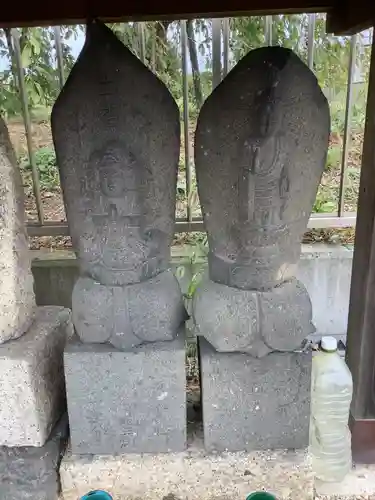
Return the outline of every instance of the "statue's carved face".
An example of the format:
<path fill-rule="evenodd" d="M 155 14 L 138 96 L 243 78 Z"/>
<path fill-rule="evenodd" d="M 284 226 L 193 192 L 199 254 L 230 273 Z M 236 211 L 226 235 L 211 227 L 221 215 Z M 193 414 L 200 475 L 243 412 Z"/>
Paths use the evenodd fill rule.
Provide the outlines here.
<path fill-rule="evenodd" d="M 93 152 L 89 160 L 86 176 L 91 180 L 86 184 L 83 182 L 84 189 L 90 190 L 89 201 L 87 208 L 89 211 L 97 215 L 110 215 L 116 213 L 122 217 L 129 217 L 140 216 L 142 213 L 142 194 L 141 169 L 133 155 L 129 151 L 126 146 L 120 143 L 112 141 L 101 148 Z"/>
<path fill-rule="evenodd" d="M 117 165 L 109 165 L 100 169 L 99 173 L 101 190 L 105 196 L 111 198 L 115 197 L 116 198 L 120 197 L 125 194 L 125 182 L 123 174 L 119 171 Z"/>
<path fill-rule="evenodd" d="M 127 192 L 137 190 L 137 182 L 135 169 L 136 167 L 134 159 L 121 146 L 109 144 L 103 154 L 94 162 L 96 163 L 95 168 L 97 169 L 99 178 L 100 186 L 102 193 L 109 198 L 116 198 L 125 197 Z"/>

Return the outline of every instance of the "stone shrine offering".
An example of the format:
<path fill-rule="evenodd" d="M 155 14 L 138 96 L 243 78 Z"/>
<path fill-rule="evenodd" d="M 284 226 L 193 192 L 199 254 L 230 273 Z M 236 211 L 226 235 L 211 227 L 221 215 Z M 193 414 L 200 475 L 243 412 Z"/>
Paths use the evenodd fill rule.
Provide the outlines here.
<path fill-rule="evenodd" d="M 5 122 L 0 117 L 0 268 L 1 272 L 0 291 L 0 481 L 0 498 L 30 498 L 34 484 L 38 484 L 38 490 L 33 493 L 39 498 L 57 498 L 58 488 L 57 465 L 59 461 L 64 439 L 57 438 L 57 427 L 59 436 L 66 437 L 67 425 L 61 424 L 66 405 L 63 363 L 63 353 L 66 341 L 72 332 L 69 310 L 56 306 L 36 307 L 26 231 L 22 180 Z"/>
<path fill-rule="evenodd" d="M 88 26 L 86 43 L 64 87 L 53 108 L 52 117 L 52 129 L 72 243 L 78 254 L 81 277 L 75 285 L 72 298 L 73 320 L 76 331 L 83 342 L 112 343 L 116 348 L 127 349 L 145 342 L 172 340 L 186 316 L 178 283 L 169 268 L 170 248 L 174 232 L 175 200 L 180 144 L 179 109 L 164 84 L 133 55 L 103 23 L 95 22 Z"/>
<path fill-rule="evenodd" d="M 199 334 L 209 341 L 202 343 L 201 356 L 204 426 L 206 447 L 212 449 L 251 449 L 255 447 L 299 447 L 307 444 L 309 404 L 305 402 L 310 390 L 310 354 L 292 352 L 300 349 L 304 339 L 313 332 L 311 301 L 304 285 L 294 277 L 300 254 L 301 239 L 306 228 L 326 161 L 330 125 L 329 106 L 313 73 L 291 50 L 279 47 L 266 47 L 249 52 L 236 66 L 206 100 L 199 115 L 195 139 L 195 161 L 199 194 L 209 245 L 209 271 L 194 296 L 193 313 Z M 302 428 L 293 429 L 294 414 L 290 414 L 293 404 L 306 416 Z M 225 431 L 234 421 L 234 410 L 236 415 L 236 439 Z M 260 426 L 266 414 L 273 422 L 268 432 Z M 213 409 L 212 398 L 221 394 L 224 402 Z M 291 372 L 280 379 L 283 368 Z"/>
<path fill-rule="evenodd" d="M 127 49 L 105 25 L 96 21 L 88 25 L 85 44 L 54 106 L 52 114 L 52 129 L 70 232 L 79 260 L 80 277 L 74 287 L 72 298 L 73 321 L 78 337 L 69 342 L 65 351 L 65 368 L 72 453 L 105 454 L 180 451 L 186 447 L 185 345 L 184 326 L 186 315 L 178 282 L 170 269 L 170 248 L 174 232 L 175 216 L 175 200 L 180 144 L 179 112 L 176 103 L 163 83 Z"/>

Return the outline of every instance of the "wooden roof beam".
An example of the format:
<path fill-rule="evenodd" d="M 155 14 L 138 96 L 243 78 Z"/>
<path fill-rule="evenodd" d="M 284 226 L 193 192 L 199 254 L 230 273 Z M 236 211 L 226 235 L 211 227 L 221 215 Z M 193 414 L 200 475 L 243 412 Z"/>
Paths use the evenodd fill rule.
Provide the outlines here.
<path fill-rule="evenodd" d="M 116 0 L 64 0 L 39 2 L 27 2 L 20 4 L 16 2 L 8 3 L 7 8 L 0 9 L 0 28 L 7 27 L 35 26 L 85 23 L 88 18 L 96 17 L 106 22 L 154 20 L 163 19 L 177 19 L 243 16 L 288 13 L 317 12 L 328 12 L 332 7 L 335 0 L 186 0 L 182 2 L 170 2 L 170 0 L 161 0 L 155 2 L 140 0 L 130 0 L 123 2 Z"/>
<path fill-rule="evenodd" d="M 345 0 L 343 1 L 337 2 L 337 6 L 333 8 L 327 17 L 327 31 L 335 34 L 336 35 L 352 35 L 369 28 L 375 24 L 375 4 L 373 0 Z"/>

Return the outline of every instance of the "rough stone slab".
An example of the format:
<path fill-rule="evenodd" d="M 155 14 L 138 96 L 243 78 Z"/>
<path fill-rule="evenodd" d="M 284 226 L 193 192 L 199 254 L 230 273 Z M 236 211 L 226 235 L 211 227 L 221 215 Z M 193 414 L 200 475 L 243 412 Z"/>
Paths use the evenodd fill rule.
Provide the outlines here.
<path fill-rule="evenodd" d="M 113 456 L 99 456 L 75 455 L 68 451 L 61 462 L 60 471 L 63 500 L 76 500 L 91 489 L 104 489 L 110 492 L 116 500 L 137 500 L 141 498 L 147 500 L 175 499 L 194 500 L 244 500 L 250 492 L 264 488 L 273 493 L 280 500 L 313 500 L 313 478 L 310 462 L 304 451 L 252 452 L 247 452 L 206 454 L 203 447 L 203 439 L 196 435 L 185 452 L 162 454 L 128 454 Z"/>
<path fill-rule="evenodd" d="M 61 416 L 65 408 L 65 395 L 63 365 L 63 353 L 67 337 L 72 334 L 72 328 L 69 310 L 58 306 L 47 306 L 37 308 L 35 320 L 28 331 L 22 337 L 0 345 L 0 445 L 11 446 L 42 446 L 46 441 L 53 427 Z"/>
<path fill-rule="evenodd" d="M 0 116 L 0 277 L 0 344 L 9 340 L 20 337 L 29 327 L 34 318 L 35 310 L 35 300 L 33 288 L 33 278 L 30 267 L 30 258 L 27 235 L 25 225 L 24 194 L 21 176 L 17 161 L 5 123 Z"/>
<path fill-rule="evenodd" d="M 311 353 L 272 353 L 261 359 L 238 353 L 219 353 L 203 338 L 199 336 L 202 397 L 205 447 L 208 451 L 227 451 L 306 448 L 308 443 L 310 404 Z"/>
<path fill-rule="evenodd" d="M 118 351 L 113 346 L 98 344 L 85 344 L 76 339 L 69 343 L 65 351 L 65 370 L 72 448 L 74 453 L 111 454 L 127 452 L 156 452 L 179 451 L 186 448 L 186 407 L 185 344 L 182 330 L 175 340 L 138 346 L 129 351 Z"/>
<path fill-rule="evenodd" d="M 1 480 L 0 491 L 0 500 L 57 500 L 60 488 L 58 470 L 62 453 L 66 444 L 68 432 L 68 421 L 66 413 L 54 428 L 47 442 L 41 447 L 16 447 L 12 448 L 6 447 L 0 447 L 0 476 Z"/>

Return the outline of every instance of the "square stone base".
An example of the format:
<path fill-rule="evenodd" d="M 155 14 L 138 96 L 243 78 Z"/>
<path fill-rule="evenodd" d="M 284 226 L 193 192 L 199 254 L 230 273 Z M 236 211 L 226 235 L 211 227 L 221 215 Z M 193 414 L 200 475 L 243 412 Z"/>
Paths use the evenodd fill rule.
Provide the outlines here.
<path fill-rule="evenodd" d="M 311 353 L 272 353 L 261 359 L 257 359 L 245 354 L 235 353 L 218 353 L 203 337 L 199 337 L 202 398 L 205 448 L 209 450 L 227 451 L 278 449 L 295 449 L 308 447 L 310 405 Z"/>
<path fill-rule="evenodd" d="M 0 345 L 0 445 L 11 446 L 42 446 L 46 441 L 53 427 L 61 416 L 65 409 L 65 394 L 63 360 L 63 353 L 67 337 L 72 334 L 72 326 L 70 320 L 70 310 L 57 306 L 37 307 L 35 320 L 28 331 L 21 337 Z"/>
<path fill-rule="evenodd" d="M 128 351 L 120 351 L 109 345 L 82 343 L 76 338 L 68 344 L 65 353 L 65 369 L 72 452 L 77 453 L 100 454 L 112 454 L 128 452 L 163 452 L 184 450 L 186 443 L 186 408 L 185 339 L 182 331 L 176 340 L 143 345 Z"/>
<path fill-rule="evenodd" d="M 66 444 L 68 431 L 68 420 L 66 414 L 54 428 L 47 442 L 41 447 L 16 447 L 12 448 L 4 447 L 0 447 L 0 500 L 57 500 L 59 496 L 60 484 L 58 470 L 62 453 Z"/>

